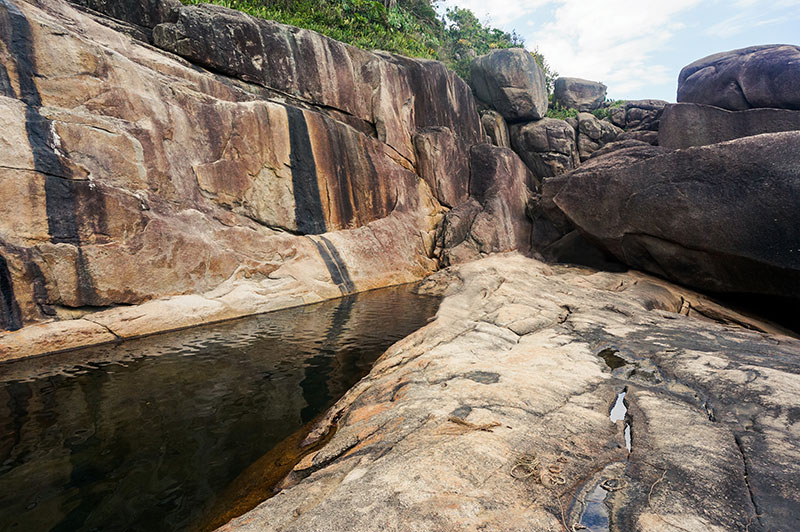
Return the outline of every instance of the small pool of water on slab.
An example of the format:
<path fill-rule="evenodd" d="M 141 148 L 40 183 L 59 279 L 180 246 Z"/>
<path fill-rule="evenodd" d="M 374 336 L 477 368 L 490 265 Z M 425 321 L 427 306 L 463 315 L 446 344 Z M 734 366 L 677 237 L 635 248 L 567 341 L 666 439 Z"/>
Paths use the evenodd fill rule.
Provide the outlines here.
<path fill-rule="evenodd" d="M 629 453 L 632 451 L 631 427 L 630 422 L 626 419 L 627 415 L 627 407 L 625 404 L 625 397 L 627 394 L 627 388 L 626 388 L 617 395 L 616 401 L 610 412 L 609 416 L 612 423 L 625 420 L 624 435 L 626 447 Z"/>
<path fill-rule="evenodd" d="M 424 325 L 438 308 L 439 299 L 413 294 L 413 287 L 405 286 L 365 293 L 338 300 L 211 326 L 0 366 L 0 530 L 27 532 L 50 531 L 172 531 L 201 529 L 209 509 L 219 505 L 221 493 L 244 471 L 339 398 L 363 376 L 390 345 Z"/>

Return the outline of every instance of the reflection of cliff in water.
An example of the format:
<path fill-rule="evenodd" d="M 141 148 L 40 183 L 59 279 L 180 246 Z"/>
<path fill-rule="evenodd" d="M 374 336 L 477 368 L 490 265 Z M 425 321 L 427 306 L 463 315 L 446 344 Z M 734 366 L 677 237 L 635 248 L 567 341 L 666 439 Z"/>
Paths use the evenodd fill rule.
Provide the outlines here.
<path fill-rule="evenodd" d="M 0 530 L 178 530 L 186 527 L 245 468 L 333 402 L 367 372 L 372 363 L 388 346 L 426 323 L 439 304 L 437 299 L 413 295 L 407 286 L 356 295 L 337 301 L 273 313 L 240 321 L 0 366 Z"/>

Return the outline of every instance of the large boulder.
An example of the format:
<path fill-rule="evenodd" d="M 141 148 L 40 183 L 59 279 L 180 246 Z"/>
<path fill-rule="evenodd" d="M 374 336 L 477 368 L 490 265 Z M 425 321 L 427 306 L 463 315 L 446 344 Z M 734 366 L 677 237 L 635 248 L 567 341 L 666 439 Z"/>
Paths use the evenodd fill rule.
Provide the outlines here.
<path fill-rule="evenodd" d="M 548 96 L 545 75 L 531 53 L 521 48 L 514 48 L 494 51 L 478 58 L 471 64 L 471 77 L 473 87 L 478 98 L 495 109 L 510 122 L 516 122 L 541 119 L 545 116 L 548 106 Z"/>
<path fill-rule="evenodd" d="M 707 145 L 748 136 L 774 132 L 800 130 L 800 111 L 781 109 L 751 109 L 739 111 L 730 111 L 717 107 L 707 105 L 687 103 L 668 104 L 662 117 L 658 137 L 659 145 L 675 149 Z"/>
<path fill-rule="evenodd" d="M 531 223 L 526 211 L 531 192 L 537 187 L 537 181 L 520 158 L 512 150 L 487 144 L 480 144 L 472 147 L 470 154 L 470 199 L 448 212 L 442 224 L 437 243 L 437 254 L 443 266 L 474 260 L 490 253 L 518 250 L 524 253 L 530 250 Z"/>
<path fill-rule="evenodd" d="M 437 61 L 418 60 L 381 52 L 373 53 L 339 42 L 314 32 L 252 17 L 241 12 L 215 5 L 182 6 L 176 22 L 157 25 L 152 32 L 155 45 L 204 67 L 284 94 L 328 112 L 334 111 L 336 119 L 354 121 L 363 130 L 370 131 L 408 160 L 414 160 L 413 134 L 426 127 L 442 126 L 449 128 L 469 144 L 482 141 L 480 120 L 470 88 L 454 73 Z"/>
<path fill-rule="evenodd" d="M 766 45 L 744 48 L 715 54 L 696 61 L 682 69 L 679 76 L 677 98 L 678 102 L 706 104 L 731 110 L 741 110 L 755 108 L 779 108 L 800 110 L 800 45 Z"/>
<path fill-rule="evenodd" d="M 800 225 L 796 224 L 800 198 L 800 131 L 759 135 L 713 145 L 665 152 L 665 148 L 650 147 L 621 150 L 593 160 L 569 174 L 544 182 L 543 193 L 574 225 L 625 263 L 681 283 L 716 292 L 727 292 L 800 298 Z M 633 150 L 645 150 L 645 158 L 631 159 L 627 153 Z"/>
<path fill-rule="evenodd" d="M 577 78 L 561 77 L 555 80 L 554 87 L 554 101 L 562 107 L 577 109 L 580 111 L 590 111 L 601 107 L 605 100 L 607 88 L 604 84 L 583 79 Z"/>
<path fill-rule="evenodd" d="M 511 129 L 512 144 L 514 149 L 528 166 L 537 178 L 543 179 L 565 173 L 577 167 L 579 163 L 575 129 L 565 121 L 551 118 L 545 118 L 538 121 L 515 125 Z"/>
<path fill-rule="evenodd" d="M 581 161 L 587 160 L 593 152 L 614 141 L 623 131 L 618 127 L 606 120 L 601 120 L 590 113 L 579 113 L 578 118 L 577 141 L 578 153 Z"/>

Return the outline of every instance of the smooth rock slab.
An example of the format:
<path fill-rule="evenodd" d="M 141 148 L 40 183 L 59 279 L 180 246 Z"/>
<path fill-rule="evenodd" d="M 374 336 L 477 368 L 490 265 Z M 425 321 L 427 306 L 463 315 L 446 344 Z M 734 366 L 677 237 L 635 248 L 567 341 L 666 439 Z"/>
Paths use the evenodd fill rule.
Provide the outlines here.
<path fill-rule="evenodd" d="M 586 494 L 605 480 L 620 488 L 607 499 L 612 530 L 648 531 L 665 530 L 711 531 L 750 530 L 793 530 L 800 526 L 800 468 L 796 403 L 800 399 L 799 340 L 733 325 L 743 319 L 697 295 L 640 274 L 595 273 L 577 268 L 553 267 L 515 255 L 499 255 L 438 274 L 427 283 L 428 289 L 447 293 L 434 322 L 388 349 L 367 376 L 328 412 L 306 441 L 320 437 L 335 423 L 339 428 L 329 443 L 297 465 L 279 494 L 221 529 L 228 531 L 317 531 L 452 530 L 561 531 L 579 523 Z M 626 390 L 626 420 L 613 423 L 608 414 L 622 390 Z M 536 457 L 544 476 L 525 476 L 518 463 Z M 626 363 L 613 371 L 601 356 L 612 354 Z M 699 310 L 728 321 L 727 325 L 693 317 Z M 625 450 L 625 423 L 632 427 L 632 453 Z"/>
<path fill-rule="evenodd" d="M 675 149 L 708 145 L 729 140 L 766 133 L 800 130 L 800 111 L 781 109 L 751 109 L 740 111 L 730 111 L 717 107 L 699 104 L 681 103 L 667 105 L 661 119 L 657 142 L 662 146 Z"/>

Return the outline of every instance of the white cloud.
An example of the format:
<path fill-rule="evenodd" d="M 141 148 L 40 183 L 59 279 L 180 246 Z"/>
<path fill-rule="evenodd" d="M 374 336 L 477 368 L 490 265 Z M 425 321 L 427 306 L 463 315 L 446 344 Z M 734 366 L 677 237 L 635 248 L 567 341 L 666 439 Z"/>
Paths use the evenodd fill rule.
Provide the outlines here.
<path fill-rule="evenodd" d="M 572 76 L 601 81 L 610 87 L 612 95 L 625 95 L 645 86 L 670 82 L 671 75 L 666 67 L 652 62 L 651 56 L 664 47 L 675 33 L 683 27 L 678 17 L 699 4 L 701 0 L 674 0 L 668 3 L 661 0 L 605 0 L 600 7 L 592 2 L 591 6 L 584 0 L 555 0 L 555 17 L 535 31 L 524 35 L 528 45 L 538 47 L 554 69 L 564 76 Z"/>
<path fill-rule="evenodd" d="M 447 7 L 457 7 L 469 9 L 482 21 L 497 27 L 503 26 L 528 16 L 541 6 L 549 4 L 551 0 L 441 0 L 437 3 L 437 7 L 442 14 Z"/>
<path fill-rule="evenodd" d="M 676 83 L 675 65 L 667 66 L 658 62 L 669 56 L 670 50 L 681 47 L 676 35 L 684 29 L 681 39 L 709 37 L 717 40 L 742 35 L 753 29 L 800 18 L 800 10 L 786 8 L 800 6 L 800 0 L 607 0 L 600 2 L 593 0 L 438 0 L 437 6 L 441 13 L 447 7 L 457 6 L 470 9 L 484 22 L 509 30 L 514 29 L 522 35 L 529 49 L 537 48 L 560 75 L 585 78 L 606 83 L 612 97 L 635 97 L 644 89 L 659 86 L 663 89 Z"/>

